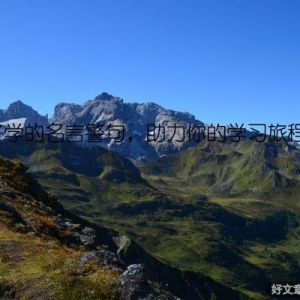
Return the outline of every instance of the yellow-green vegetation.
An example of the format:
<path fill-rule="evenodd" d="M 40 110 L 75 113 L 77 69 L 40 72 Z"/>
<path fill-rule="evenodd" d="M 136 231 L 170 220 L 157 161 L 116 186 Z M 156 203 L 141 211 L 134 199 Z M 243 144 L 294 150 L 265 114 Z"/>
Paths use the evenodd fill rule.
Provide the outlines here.
<path fill-rule="evenodd" d="M 65 247 L 55 240 L 44 240 L 34 236 L 21 234 L 10 230 L 4 225 L 0 224 L 0 281 L 2 296 L 4 295 L 6 290 L 6 295 L 15 294 L 21 299 L 89 299 L 118 299 L 119 293 L 115 280 L 118 274 L 90 263 L 80 266 L 79 263 L 79 258 L 84 254 L 83 250 L 69 248 Z"/>
<path fill-rule="evenodd" d="M 68 239 L 72 236 L 72 229 L 60 229 L 53 219 L 60 216 L 54 210 L 59 207 L 54 198 L 45 193 L 26 171 L 25 167 L 20 162 L 7 160 L 0 157 L 0 281 L 0 298 L 37 299 L 63 299 L 81 299 L 85 300 L 100 299 L 119 299 L 120 293 L 116 280 L 119 274 L 96 264 L 91 261 L 84 264 L 79 264 L 79 259 L 87 252 L 77 245 L 66 247 Z M 30 225 L 25 226 L 25 218 Z M 30 232 L 26 227 L 31 226 Z"/>
<path fill-rule="evenodd" d="M 300 163 L 299 158 L 300 150 L 294 146 L 282 142 L 264 143 L 260 143 L 253 141 L 246 140 L 236 143 L 223 143 L 202 141 L 198 146 L 189 149 L 185 152 L 169 155 L 153 162 L 140 167 L 143 176 L 152 185 L 169 194 L 179 192 L 187 194 L 202 194 L 215 195 L 220 197 L 243 198 L 254 198 L 278 201 L 288 203 L 292 200 L 294 206 L 300 206 L 299 198 L 300 192 L 299 176 L 300 172 Z"/>

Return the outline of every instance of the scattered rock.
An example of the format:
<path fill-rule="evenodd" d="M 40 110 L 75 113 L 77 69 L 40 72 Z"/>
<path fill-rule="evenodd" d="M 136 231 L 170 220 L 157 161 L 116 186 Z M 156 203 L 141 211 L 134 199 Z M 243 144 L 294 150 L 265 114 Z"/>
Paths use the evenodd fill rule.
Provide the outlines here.
<path fill-rule="evenodd" d="M 117 271 L 119 272 L 123 272 L 126 267 L 125 263 L 118 258 L 116 254 L 112 252 L 107 250 L 103 250 L 99 251 L 94 250 L 86 254 L 79 259 L 79 264 L 82 265 L 92 260 L 96 261 L 97 265 L 101 266 L 105 266 L 111 270 Z"/>
<path fill-rule="evenodd" d="M 147 278 L 144 274 L 144 264 L 133 264 L 128 266 L 126 271 L 121 275 L 119 276 L 118 281 L 122 285 L 122 290 L 121 294 L 123 299 L 138 300 L 171 300 L 180 299 L 170 295 L 164 295 L 165 292 L 162 292 L 158 284 L 153 282 Z"/>
<path fill-rule="evenodd" d="M 95 239 L 97 236 L 95 230 L 89 227 L 84 227 L 81 232 L 81 234 L 79 234 L 79 238 L 82 244 L 87 247 L 93 247 L 91 246 L 95 245 Z"/>

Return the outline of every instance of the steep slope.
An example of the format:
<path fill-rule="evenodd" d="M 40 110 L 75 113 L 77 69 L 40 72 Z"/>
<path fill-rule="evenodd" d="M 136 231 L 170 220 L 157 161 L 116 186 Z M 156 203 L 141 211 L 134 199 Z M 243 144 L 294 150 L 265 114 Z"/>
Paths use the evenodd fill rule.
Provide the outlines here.
<path fill-rule="evenodd" d="M 181 299 L 172 295 L 170 291 L 185 299 L 209 299 L 213 296 L 216 300 L 225 295 L 229 299 L 239 299 L 238 294 L 202 275 L 190 272 L 183 273 L 177 269 L 169 267 L 151 256 L 135 243 L 117 232 L 90 223 L 65 210 L 53 197 L 43 191 L 39 184 L 31 178 L 22 164 L 16 161 L 11 161 L 0 157 L 0 275 L 0 299 L 142 299 Z"/>
<path fill-rule="evenodd" d="M 96 267 L 89 263 L 79 265 L 80 260 L 87 252 L 88 248 L 108 241 L 108 234 L 101 239 L 97 238 L 96 231 L 87 226 L 86 222 L 74 217 L 62 208 L 55 199 L 43 191 L 37 182 L 33 181 L 29 174 L 25 173 L 26 169 L 18 162 L 12 162 L 0 157 L 0 255 L 1 259 L 0 264 L 1 275 L 0 286 L 0 299 L 97 299 L 101 298 L 114 299 L 120 295 L 116 281 L 118 275 L 122 269 L 116 271 L 102 267 Z"/>

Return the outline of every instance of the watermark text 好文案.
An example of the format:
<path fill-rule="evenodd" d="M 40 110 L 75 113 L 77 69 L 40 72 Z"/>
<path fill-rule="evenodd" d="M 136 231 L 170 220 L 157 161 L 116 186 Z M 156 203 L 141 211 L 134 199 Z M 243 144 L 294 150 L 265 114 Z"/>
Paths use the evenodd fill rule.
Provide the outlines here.
<path fill-rule="evenodd" d="M 268 290 L 268 294 L 274 297 L 281 297 L 279 298 L 285 297 L 289 297 L 294 296 L 298 298 L 300 295 L 300 283 L 271 283 L 269 286 Z"/>

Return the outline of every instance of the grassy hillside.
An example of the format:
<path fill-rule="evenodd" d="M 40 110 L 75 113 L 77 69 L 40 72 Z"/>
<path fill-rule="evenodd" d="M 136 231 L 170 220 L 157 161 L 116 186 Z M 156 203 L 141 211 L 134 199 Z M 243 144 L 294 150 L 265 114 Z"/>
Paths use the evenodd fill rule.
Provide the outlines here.
<path fill-rule="evenodd" d="M 140 167 L 143 177 L 154 187 L 173 198 L 181 196 L 186 206 L 190 205 L 183 214 L 183 208 L 175 216 L 173 211 L 165 211 L 161 213 L 161 228 L 174 230 L 172 234 L 157 234 L 158 242 L 146 242 L 152 251 L 178 266 L 200 271 L 232 287 L 244 292 L 255 299 L 265 288 L 268 282 L 292 280 L 298 280 L 300 273 L 299 265 L 300 261 L 299 251 L 300 241 L 299 221 L 300 217 L 299 186 L 299 163 L 300 151 L 296 146 L 285 143 L 260 143 L 248 140 L 237 143 L 223 143 L 202 141 L 198 146 L 181 153 L 170 155 Z M 156 213 L 155 218 L 160 219 Z"/>
<path fill-rule="evenodd" d="M 244 140 L 237 143 L 229 142 L 224 143 L 203 141 L 196 147 L 191 148 L 185 152 L 166 156 L 154 162 L 140 167 L 140 169 L 147 180 L 156 187 L 170 191 L 179 189 L 184 190 L 190 194 L 204 193 L 221 197 L 233 197 L 254 198 L 273 200 L 278 199 L 283 201 L 283 198 L 292 199 L 294 205 L 299 205 L 300 151 L 297 147 L 291 144 L 278 142 L 261 143 L 249 140 Z"/>

